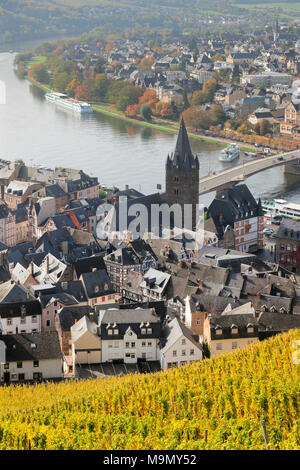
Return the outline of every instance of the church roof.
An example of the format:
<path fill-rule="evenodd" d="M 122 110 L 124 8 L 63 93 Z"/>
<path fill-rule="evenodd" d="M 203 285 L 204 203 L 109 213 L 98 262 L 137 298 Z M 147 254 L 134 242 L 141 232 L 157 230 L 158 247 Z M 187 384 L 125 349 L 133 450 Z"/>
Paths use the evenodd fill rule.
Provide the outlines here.
<path fill-rule="evenodd" d="M 171 163 L 177 166 L 182 169 L 189 169 L 194 167 L 198 169 L 199 167 L 198 157 L 193 155 L 191 149 L 185 125 L 183 118 L 182 117 L 176 145 L 174 153 L 171 155 L 171 159 L 168 155 L 167 165 Z"/>

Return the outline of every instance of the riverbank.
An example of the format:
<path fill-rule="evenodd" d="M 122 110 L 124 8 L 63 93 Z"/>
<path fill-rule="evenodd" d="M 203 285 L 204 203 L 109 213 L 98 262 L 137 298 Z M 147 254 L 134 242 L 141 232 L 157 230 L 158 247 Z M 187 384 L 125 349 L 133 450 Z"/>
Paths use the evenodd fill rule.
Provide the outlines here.
<path fill-rule="evenodd" d="M 126 116 L 122 113 L 115 110 L 112 110 L 110 106 L 105 103 L 100 103 L 96 104 L 92 104 L 94 111 L 118 119 L 141 126 L 151 128 L 158 131 L 167 132 L 171 134 L 178 134 L 179 124 L 177 123 L 170 123 L 169 121 L 159 120 L 159 123 L 152 123 L 132 118 Z M 208 142 L 217 144 L 221 146 L 227 146 L 231 143 L 240 143 L 230 139 L 224 139 L 220 137 L 209 137 L 199 133 L 192 132 L 188 132 L 189 137 L 196 140 Z M 27 74 L 26 79 L 30 82 L 47 93 L 53 91 L 48 87 L 38 82 L 31 78 Z M 257 150 L 256 146 L 249 144 L 245 146 L 240 145 L 240 149 L 244 151 L 248 151 Z"/>

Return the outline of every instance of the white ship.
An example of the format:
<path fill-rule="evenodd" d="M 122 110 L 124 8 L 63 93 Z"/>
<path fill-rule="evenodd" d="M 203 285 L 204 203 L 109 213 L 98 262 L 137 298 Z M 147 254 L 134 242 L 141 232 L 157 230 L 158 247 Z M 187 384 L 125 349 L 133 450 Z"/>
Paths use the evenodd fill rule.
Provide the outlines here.
<path fill-rule="evenodd" d="M 300 204 L 293 203 L 289 203 L 285 200 L 281 199 L 274 199 L 274 201 L 262 201 L 262 207 L 263 211 L 267 213 L 266 216 L 273 220 L 274 217 L 279 216 L 284 217 L 288 217 L 294 219 L 300 220 Z"/>
<path fill-rule="evenodd" d="M 47 93 L 46 92 L 45 97 L 47 101 L 52 102 L 60 106 L 73 111 L 77 113 L 84 114 L 88 114 L 93 113 L 93 111 L 92 106 L 88 103 L 76 100 L 68 97 L 68 95 L 62 93 L 52 92 L 51 93 Z"/>
<path fill-rule="evenodd" d="M 225 162 L 230 162 L 234 160 L 240 156 L 240 152 L 239 148 L 237 144 L 230 144 L 226 149 L 222 150 L 221 155 L 219 158 L 220 161 Z"/>

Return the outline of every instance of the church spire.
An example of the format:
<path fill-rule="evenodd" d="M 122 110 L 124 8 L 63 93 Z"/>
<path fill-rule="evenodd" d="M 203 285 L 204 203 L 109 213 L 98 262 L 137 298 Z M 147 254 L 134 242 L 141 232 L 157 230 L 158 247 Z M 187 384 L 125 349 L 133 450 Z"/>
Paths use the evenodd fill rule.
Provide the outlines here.
<path fill-rule="evenodd" d="M 175 150 L 172 156 L 174 163 L 182 168 L 192 168 L 198 165 L 198 157 L 194 157 L 192 153 L 190 145 L 188 136 L 183 117 L 180 122 L 180 126 L 176 145 Z"/>

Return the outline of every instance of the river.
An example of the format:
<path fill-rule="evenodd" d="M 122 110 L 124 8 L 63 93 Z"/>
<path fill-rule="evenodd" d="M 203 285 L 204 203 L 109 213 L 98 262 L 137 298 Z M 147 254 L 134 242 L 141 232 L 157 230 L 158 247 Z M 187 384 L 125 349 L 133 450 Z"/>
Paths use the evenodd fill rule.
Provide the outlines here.
<path fill-rule="evenodd" d="M 90 174 L 99 178 L 100 183 L 124 188 L 126 183 L 146 194 L 156 191 L 159 183 L 164 189 L 164 168 L 167 155 L 173 151 L 177 136 L 143 127 L 97 113 L 91 116 L 81 117 L 45 101 L 43 92 L 26 81 L 17 77 L 13 67 L 14 54 L 3 52 L 0 56 L 0 79 L 6 85 L 6 104 L 0 104 L 0 157 L 13 161 L 20 158 L 27 164 L 36 164 L 48 167 L 58 166 L 79 168 Z M 292 177 L 284 175 L 281 168 L 275 168 L 249 178 L 247 184 L 255 197 L 271 198 L 280 197 L 300 203 L 300 182 Z M 219 171 L 229 165 L 217 161 L 221 149 L 219 145 L 191 139 L 191 146 L 194 153 L 198 154 L 200 163 L 200 176 L 205 176 L 211 171 Z M 201 197 L 199 201 L 206 205 L 213 199 L 213 193 Z M 241 159 L 232 164 L 240 164 Z"/>

